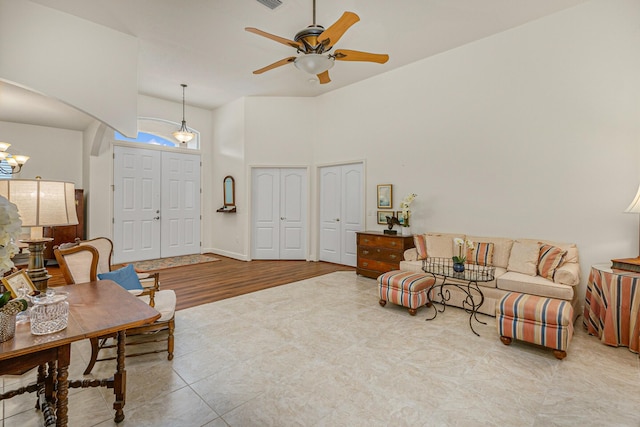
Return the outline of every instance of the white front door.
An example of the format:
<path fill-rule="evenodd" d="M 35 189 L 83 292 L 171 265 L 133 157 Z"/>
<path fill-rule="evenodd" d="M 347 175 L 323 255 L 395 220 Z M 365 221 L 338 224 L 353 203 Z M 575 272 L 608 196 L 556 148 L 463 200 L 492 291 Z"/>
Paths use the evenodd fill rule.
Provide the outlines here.
<path fill-rule="evenodd" d="M 160 258 L 160 198 L 161 152 L 127 147 L 114 146 L 114 226 L 113 236 L 114 246 L 114 263 L 120 263 L 138 260 Z"/>
<path fill-rule="evenodd" d="M 306 259 L 307 211 L 307 186 L 306 169 L 298 168 L 253 168 L 252 173 L 252 259 Z"/>
<path fill-rule="evenodd" d="M 114 227 L 113 236 L 114 248 L 113 263 L 120 263 L 174 256 L 200 253 L 200 155 L 179 153 L 128 147 L 114 146 Z"/>
<path fill-rule="evenodd" d="M 363 167 L 362 163 L 354 163 L 345 165 L 324 167 L 320 169 L 320 251 L 319 256 L 320 260 L 352 266 L 356 266 L 357 262 L 356 232 L 363 230 L 364 216 L 364 186 Z"/>
<path fill-rule="evenodd" d="M 161 257 L 166 257 L 200 253 L 200 156 L 191 154 L 167 152 L 162 152 L 161 240 Z"/>

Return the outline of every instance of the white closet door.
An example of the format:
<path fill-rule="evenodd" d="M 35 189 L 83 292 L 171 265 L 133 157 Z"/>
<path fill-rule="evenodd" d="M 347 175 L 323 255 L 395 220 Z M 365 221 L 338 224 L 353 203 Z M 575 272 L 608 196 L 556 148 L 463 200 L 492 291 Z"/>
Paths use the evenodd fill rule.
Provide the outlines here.
<path fill-rule="evenodd" d="M 200 156 L 186 153 L 162 152 L 162 182 L 161 213 L 161 257 L 166 257 L 193 254 L 199 254 L 201 249 L 200 244 Z"/>
<path fill-rule="evenodd" d="M 356 267 L 357 263 L 357 255 L 356 232 L 364 230 L 364 180 L 362 168 L 362 163 L 341 166 L 342 175 L 341 228 L 340 234 L 341 238 L 341 263 L 347 265 Z"/>
<path fill-rule="evenodd" d="M 341 231 L 340 222 L 342 198 L 342 172 L 340 166 L 332 166 L 320 168 L 320 234 L 319 238 L 320 242 L 320 251 L 319 256 L 320 260 L 335 263 L 341 263 Z"/>
<path fill-rule="evenodd" d="M 113 236 L 114 248 L 113 263 L 121 263 L 160 257 L 160 223 L 159 219 L 160 197 L 161 153 L 157 151 L 134 148 L 114 146 L 114 226 Z"/>
<path fill-rule="evenodd" d="M 280 259 L 306 259 L 306 239 L 307 229 L 306 225 L 307 215 L 307 187 L 306 170 L 302 169 L 280 169 L 280 227 Z"/>
<path fill-rule="evenodd" d="M 298 168 L 253 168 L 252 176 L 252 259 L 306 259 L 307 247 L 307 176 L 306 169 Z"/>
<path fill-rule="evenodd" d="M 362 163 L 324 167 L 320 169 L 320 260 L 352 266 L 356 266 L 357 262 L 356 232 L 364 230 L 364 186 L 363 167 Z"/>
<path fill-rule="evenodd" d="M 252 170 L 252 206 L 253 216 L 252 239 L 253 244 L 252 259 L 279 259 L 280 233 L 279 225 L 280 219 L 280 177 L 278 169 L 264 168 L 257 168 Z"/>

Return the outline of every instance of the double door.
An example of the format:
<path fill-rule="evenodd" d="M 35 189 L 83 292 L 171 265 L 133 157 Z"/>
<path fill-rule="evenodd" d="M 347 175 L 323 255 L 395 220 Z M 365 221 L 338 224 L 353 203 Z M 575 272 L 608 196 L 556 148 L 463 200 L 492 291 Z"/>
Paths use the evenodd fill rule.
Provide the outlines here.
<path fill-rule="evenodd" d="M 114 239 L 114 263 L 118 263 L 200 253 L 200 155 L 115 146 L 114 151 Z"/>
<path fill-rule="evenodd" d="M 320 260 L 335 263 L 353 266 L 357 266 L 357 253 L 356 232 L 364 230 L 364 188 L 363 163 L 350 164 L 324 167 L 320 168 Z"/>
<path fill-rule="evenodd" d="M 307 259 L 307 187 L 307 170 L 303 168 L 253 168 L 252 173 L 252 259 Z"/>

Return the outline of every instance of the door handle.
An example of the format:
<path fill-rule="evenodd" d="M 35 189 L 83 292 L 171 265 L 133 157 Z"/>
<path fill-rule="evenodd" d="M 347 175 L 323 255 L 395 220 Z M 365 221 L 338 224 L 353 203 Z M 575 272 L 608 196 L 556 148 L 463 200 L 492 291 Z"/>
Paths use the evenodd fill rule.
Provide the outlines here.
<path fill-rule="evenodd" d="M 340 219 L 338 218 L 335 219 L 336 222 L 340 222 Z"/>
<path fill-rule="evenodd" d="M 160 218 L 160 216 L 157 216 L 152 219 L 156 220 L 159 220 Z"/>
<path fill-rule="evenodd" d="M 286 220 L 286 217 L 280 217 L 280 220 L 284 220 L 282 221 Z"/>

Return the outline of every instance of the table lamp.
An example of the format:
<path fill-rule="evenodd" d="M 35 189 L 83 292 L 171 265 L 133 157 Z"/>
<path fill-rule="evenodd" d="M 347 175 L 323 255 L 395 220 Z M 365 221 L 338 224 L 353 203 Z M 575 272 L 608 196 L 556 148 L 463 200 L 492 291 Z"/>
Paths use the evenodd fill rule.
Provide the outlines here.
<path fill-rule="evenodd" d="M 22 227 L 31 227 L 31 237 L 20 241 L 29 245 L 29 260 L 27 273 L 37 289 L 45 292 L 50 277 L 44 265 L 44 250 L 46 243 L 51 242 L 54 238 L 43 238 L 43 227 L 74 225 L 78 224 L 75 203 L 75 190 L 74 183 L 57 181 L 45 181 L 38 178 L 34 180 L 0 180 L 0 195 L 6 198 L 17 206 L 22 222 Z"/>
<path fill-rule="evenodd" d="M 639 188 L 634 199 L 624 212 L 627 213 L 633 213 L 640 214 L 640 188 Z M 640 230 L 639 233 L 639 257 L 637 258 L 640 258 Z"/>

